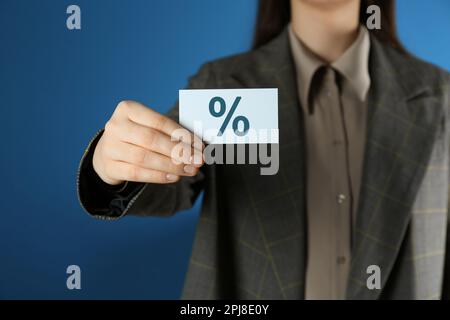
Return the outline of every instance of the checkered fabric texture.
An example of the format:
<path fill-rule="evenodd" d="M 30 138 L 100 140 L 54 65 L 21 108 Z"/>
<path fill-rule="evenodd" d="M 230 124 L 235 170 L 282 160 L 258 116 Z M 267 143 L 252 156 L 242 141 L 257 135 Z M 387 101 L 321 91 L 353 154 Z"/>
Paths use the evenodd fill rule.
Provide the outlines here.
<path fill-rule="evenodd" d="M 258 165 L 207 165 L 196 178 L 186 178 L 174 185 L 147 185 L 132 199 L 121 215 L 169 216 L 180 210 L 191 207 L 199 193 L 204 190 L 204 201 L 198 224 L 183 293 L 184 299 L 304 299 L 305 271 L 307 256 L 306 247 L 305 163 L 303 121 L 296 88 L 294 69 L 286 31 L 260 49 L 206 64 L 190 82 L 189 88 L 279 88 L 280 169 L 277 175 L 262 176 Z M 353 231 L 352 261 L 347 290 L 347 299 L 438 299 L 449 296 L 450 267 L 446 253 L 448 216 L 449 164 L 449 129 L 448 116 L 450 89 L 449 75 L 438 68 L 389 48 L 371 35 L 370 71 L 372 82 L 369 94 L 369 110 L 362 182 L 355 227 Z M 381 268 L 381 290 L 368 290 L 366 283 L 368 276 L 367 267 L 375 264 Z M 168 114 L 178 121 L 177 104 Z"/>

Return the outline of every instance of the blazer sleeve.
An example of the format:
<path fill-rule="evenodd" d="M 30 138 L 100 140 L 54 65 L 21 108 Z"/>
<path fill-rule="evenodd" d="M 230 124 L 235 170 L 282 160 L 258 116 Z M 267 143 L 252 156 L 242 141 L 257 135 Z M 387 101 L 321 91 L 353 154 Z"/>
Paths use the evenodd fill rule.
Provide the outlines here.
<path fill-rule="evenodd" d="M 445 300 L 450 300 L 450 191 L 449 194 L 449 199 L 447 207 L 447 218 L 446 241 L 445 256 L 444 265 L 444 273 L 443 282 L 442 299 Z M 450 184 L 449 186 L 449 191 L 450 189 Z"/>
<path fill-rule="evenodd" d="M 118 219 L 126 215 L 149 216 L 170 216 L 178 211 L 191 208 L 203 188 L 206 174 L 204 166 L 195 177 L 183 177 L 175 184 L 148 184 L 128 182 L 116 187 L 108 185 L 101 180 L 93 169 L 92 158 L 97 143 L 103 132 L 103 128 L 94 137 L 86 149 L 80 162 L 77 178 L 77 187 L 78 197 L 82 207 L 91 215 L 99 219 L 112 220 Z M 214 78 L 210 65 L 206 63 L 195 76 L 191 78 L 187 87 L 190 89 L 214 87 Z M 166 115 L 178 122 L 178 101 L 173 108 Z"/>
<path fill-rule="evenodd" d="M 446 300 L 450 300 L 450 173 L 449 171 L 448 188 L 448 193 L 447 216 L 446 243 L 444 266 L 444 275 L 443 284 L 442 299 Z M 448 161 L 448 165 L 450 169 L 450 75 L 447 73 L 447 78 L 446 85 L 444 85 L 444 97 L 446 110 L 447 120 L 447 142 L 449 150 Z"/>

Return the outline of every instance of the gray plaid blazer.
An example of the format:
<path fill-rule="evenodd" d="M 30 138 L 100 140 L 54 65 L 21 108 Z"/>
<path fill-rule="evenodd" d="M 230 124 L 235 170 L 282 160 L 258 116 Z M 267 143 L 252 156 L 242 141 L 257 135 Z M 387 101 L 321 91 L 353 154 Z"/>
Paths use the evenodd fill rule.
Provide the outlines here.
<path fill-rule="evenodd" d="M 185 178 L 173 185 L 145 185 L 128 200 L 119 215 L 168 216 L 192 206 L 199 193 L 204 190 L 204 199 L 182 297 L 188 299 L 304 299 L 305 270 L 306 262 L 305 163 L 303 121 L 296 90 L 296 78 L 286 30 L 270 43 L 257 50 L 205 64 L 190 82 L 189 88 L 248 88 L 275 87 L 279 89 L 280 169 L 277 175 L 261 176 L 257 165 L 222 165 L 206 166 L 196 178 Z M 347 291 L 347 299 L 440 299 L 450 295 L 449 239 L 447 235 L 449 176 L 449 134 L 450 76 L 438 68 L 409 56 L 403 55 L 371 37 L 370 70 L 372 83 L 369 95 L 369 111 L 362 183 L 353 238 L 352 261 Z M 381 269 L 381 289 L 369 290 L 366 285 L 369 265 L 378 265 Z M 169 112 L 171 117 L 178 118 L 178 105 Z"/>

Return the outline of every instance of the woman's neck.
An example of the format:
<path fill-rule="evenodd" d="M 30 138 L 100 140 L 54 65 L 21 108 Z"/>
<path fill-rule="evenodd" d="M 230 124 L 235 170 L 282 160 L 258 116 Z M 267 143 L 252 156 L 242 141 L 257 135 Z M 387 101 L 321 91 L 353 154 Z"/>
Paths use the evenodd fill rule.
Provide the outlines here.
<path fill-rule="evenodd" d="M 293 31 L 302 42 L 313 52 L 327 62 L 331 63 L 337 60 L 355 40 L 358 36 L 359 24 L 359 20 L 360 0 L 339 0 L 323 2 L 316 0 L 291 0 L 292 22 Z"/>

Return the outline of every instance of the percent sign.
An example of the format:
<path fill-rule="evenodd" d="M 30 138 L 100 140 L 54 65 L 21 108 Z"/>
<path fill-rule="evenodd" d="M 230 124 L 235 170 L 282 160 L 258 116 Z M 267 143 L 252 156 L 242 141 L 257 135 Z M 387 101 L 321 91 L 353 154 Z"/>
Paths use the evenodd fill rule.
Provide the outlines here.
<path fill-rule="evenodd" d="M 219 97 L 215 97 L 210 100 L 209 107 L 209 111 L 212 116 L 217 118 L 221 117 L 225 114 L 226 110 L 226 104 L 223 98 Z M 234 133 L 239 136 L 245 136 L 249 129 L 250 125 L 249 121 L 245 116 L 239 115 L 233 119 L 232 126 Z M 222 124 L 219 130 L 218 136 L 222 136 L 232 117 L 242 97 L 238 96 L 234 101 L 231 108 L 226 115 L 225 119 Z M 240 131 L 238 126 L 241 121 L 243 125 L 243 129 L 244 130 Z M 219 104 L 219 110 L 216 112 L 215 105 L 217 101 Z"/>

